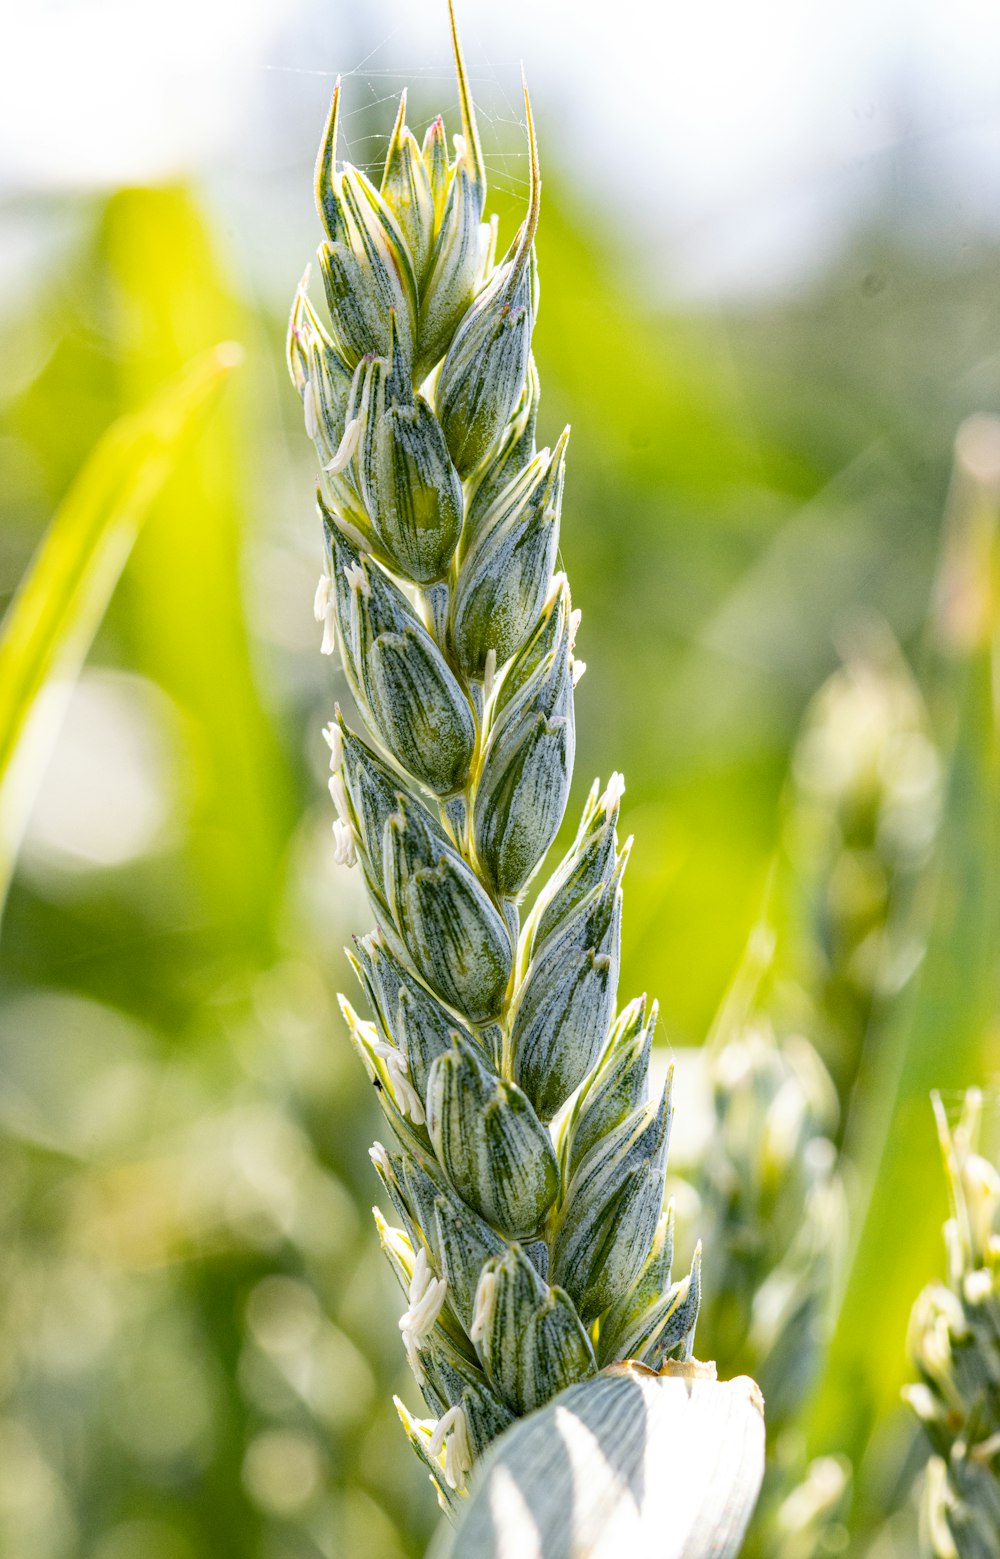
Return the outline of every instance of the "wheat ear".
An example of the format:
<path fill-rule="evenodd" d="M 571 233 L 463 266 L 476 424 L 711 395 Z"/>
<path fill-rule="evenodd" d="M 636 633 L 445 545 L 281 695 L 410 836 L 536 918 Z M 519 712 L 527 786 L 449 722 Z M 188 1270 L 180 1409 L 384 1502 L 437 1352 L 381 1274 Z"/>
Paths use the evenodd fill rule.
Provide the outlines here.
<path fill-rule="evenodd" d="M 929 1285 L 919 1296 L 912 1311 L 909 1344 L 922 1383 L 907 1388 L 906 1396 L 923 1424 L 933 1452 L 926 1474 L 923 1501 L 923 1551 L 940 1559 L 1000 1559 L 1000 1195 L 1000 1170 L 982 1154 L 980 1144 L 984 1100 L 978 1089 L 967 1092 L 958 1124 L 952 1130 L 939 1095 L 932 1096 L 949 1184 L 951 1215 L 945 1227 L 949 1281 Z"/>
<path fill-rule="evenodd" d="M 316 170 L 316 202 L 326 235 L 318 256 L 330 320 L 324 326 L 303 282 L 292 307 L 288 361 L 322 470 L 318 496 L 327 556 L 315 603 L 327 654 L 336 646 L 367 735 L 350 730 L 339 709 L 328 728 L 336 856 L 362 870 L 377 925 L 350 953 L 372 1016 L 364 1020 L 343 1000 L 345 1019 L 396 1140 L 371 1152 L 398 1223 L 376 1216 L 380 1239 L 408 1300 L 399 1329 L 431 1418 L 399 1414 L 446 1507 L 456 1504 L 473 1460 L 517 1417 L 614 1361 L 631 1358 L 653 1367 L 690 1354 L 699 1298 L 698 1270 L 671 1281 L 671 1226 L 663 1204 L 671 1090 L 648 1102 L 648 1065 L 656 1009 L 640 997 L 616 1015 L 623 875 L 630 844 L 617 844 L 621 776 L 590 790 L 573 846 L 523 916 L 527 894 L 564 818 L 574 762 L 574 687 L 584 667 L 573 652 L 578 620 L 564 575 L 555 574 L 568 430 L 549 448 L 536 448 L 539 383 L 530 348 L 539 299 L 534 244 L 541 195 L 536 138 L 525 90 L 530 176 L 529 208 L 509 250 L 496 260 L 496 224 L 484 221 L 486 178 L 475 114 L 452 17 L 462 125 L 451 158 L 440 117 L 418 146 L 400 105 L 379 187 L 336 154 L 341 91 L 338 83 Z"/>

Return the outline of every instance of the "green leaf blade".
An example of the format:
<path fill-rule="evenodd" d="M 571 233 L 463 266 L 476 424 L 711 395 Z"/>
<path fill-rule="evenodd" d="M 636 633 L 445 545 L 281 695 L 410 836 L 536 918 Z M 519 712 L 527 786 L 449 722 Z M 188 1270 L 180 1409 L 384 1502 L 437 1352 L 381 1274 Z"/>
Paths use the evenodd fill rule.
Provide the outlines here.
<path fill-rule="evenodd" d="M 228 375 L 241 359 L 241 348 L 226 342 L 194 359 L 139 411 L 118 419 L 100 440 L 62 502 L 8 610 L 0 634 L 0 906 L 8 884 L 36 784 L 54 746 L 66 693 L 78 674 L 142 524 L 183 447 L 197 434 Z"/>

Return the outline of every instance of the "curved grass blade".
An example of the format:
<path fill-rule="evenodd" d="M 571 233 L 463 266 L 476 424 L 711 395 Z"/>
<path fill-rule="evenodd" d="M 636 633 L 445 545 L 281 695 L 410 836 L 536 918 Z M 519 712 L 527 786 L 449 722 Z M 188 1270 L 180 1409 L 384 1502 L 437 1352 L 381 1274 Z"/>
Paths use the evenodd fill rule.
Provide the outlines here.
<path fill-rule="evenodd" d="M 240 347 L 226 342 L 195 359 L 139 411 L 117 420 L 101 438 L 60 506 L 8 610 L 0 632 L 0 906 L 1 910 L 36 785 L 56 740 L 66 701 L 142 524 L 184 444 L 197 433 L 223 382 L 242 357 Z"/>

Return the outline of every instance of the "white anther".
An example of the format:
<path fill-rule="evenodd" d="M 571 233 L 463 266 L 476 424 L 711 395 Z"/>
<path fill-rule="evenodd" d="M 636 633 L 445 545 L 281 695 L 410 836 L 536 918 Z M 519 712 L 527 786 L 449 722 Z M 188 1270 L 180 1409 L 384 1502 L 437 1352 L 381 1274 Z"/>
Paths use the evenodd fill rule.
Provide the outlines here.
<path fill-rule="evenodd" d="M 370 586 L 363 566 L 359 563 L 346 564 L 344 570 L 345 576 L 351 589 L 367 597 L 370 592 Z"/>
<path fill-rule="evenodd" d="M 571 646 L 574 641 L 582 620 L 582 610 L 578 608 L 571 610 L 569 618 L 569 631 Z"/>
<path fill-rule="evenodd" d="M 466 156 L 466 144 L 465 137 L 458 132 L 453 135 L 453 144 L 456 156 L 459 160 Z"/>
<path fill-rule="evenodd" d="M 476 1343 L 485 1333 L 488 1322 L 492 1313 L 493 1303 L 497 1282 L 496 1273 L 485 1272 L 481 1275 L 476 1291 L 474 1313 L 469 1333 L 470 1339 Z"/>
<path fill-rule="evenodd" d="M 488 701 L 492 694 L 496 677 L 497 661 L 496 649 L 491 647 L 487 653 L 484 670 L 483 691 L 484 703 Z"/>
<path fill-rule="evenodd" d="M 392 1177 L 391 1165 L 384 1145 L 377 1140 L 369 1150 L 369 1158 L 376 1169 L 388 1178 Z"/>
<path fill-rule="evenodd" d="M 319 651 L 324 655 L 332 655 L 337 644 L 337 603 L 333 587 L 333 581 L 328 574 L 320 574 L 313 602 L 313 615 L 318 623 L 323 623 L 323 640 Z"/>
<path fill-rule="evenodd" d="M 370 1051 L 385 1062 L 388 1076 L 395 1100 L 403 1114 L 409 1116 L 416 1125 L 422 1125 L 426 1119 L 423 1104 L 417 1091 L 413 1084 L 406 1059 L 396 1047 L 374 1039 L 370 1044 Z"/>
<path fill-rule="evenodd" d="M 324 628 L 321 646 L 321 652 L 328 655 L 333 652 L 336 642 L 336 607 L 334 583 L 331 577 L 324 573 L 319 579 L 314 598 L 313 610 L 316 621 L 323 623 Z"/>
<path fill-rule="evenodd" d="M 425 1249 L 421 1247 L 417 1255 L 408 1290 L 409 1306 L 398 1322 L 408 1360 L 419 1385 L 423 1383 L 424 1374 L 419 1358 L 419 1350 L 430 1336 L 444 1303 L 447 1290 L 446 1279 L 434 1277 Z"/>
<path fill-rule="evenodd" d="M 478 233 L 479 265 L 484 266 L 490 253 L 493 236 L 493 227 L 491 222 L 483 222 L 479 224 Z"/>
<path fill-rule="evenodd" d="M 312 381 L 306 379 L 302 392 L 305 427 L 306 433 L 310 439 L 316 439 L 319 430 L 318 417 L 315 392 Z"/>
<path fill-rule="evenodd" d="M 332 459 L 324 468 L 328 473 L 337 474 L 344 470 L 352 458 L 359 442 L 361 430 L 361 420 L 353 417 L 347 424 L 339 445 Z"/>
<path fill-rule="evenodd" d="M 334 841 L 334 864 L 350 867 L 356 866 L 357 856 L 353 835 L 350 829 L 339 817 L 332 825 Z"/>
<path fill-rule="evenodd" d="M 463 1408 L 458 1404 L 448 1410 L 437 1423 L 431 1435 L 428 1451 L 432 1457 L 438 1457 L 443 1447 L 445 1451 L 445 1480 L 452 1489 L 457 1490 L 464 1487 L 466 1475 L 471 1468 L 472 1462 L 467 1423 Z"/>
<path fill-rule="evenodd" d="M 611 776 L 602 798 L 602 803 L 605 813 L 609 814 L 621 799 L 625 792 L 625 783 L 623 775 L 616 770 Z"/>
<path fill-rule="evenodd" d="M 348 794 L 341 772 L 332 773 L 328 781 L 328 786 L 332 799 L 337 810 L 339 819 L 345 823 L 349 823 L 350 817 Z"/>
<path fill-rule="evenodd" d="M 993 1288 L 993 1279 L 988 1269 L 976 1269 L 966 1275 L 963 1284 L 964 1297 L 969 1304 L 974 1306 L 983 1305 L 990 1299 Z"/>
<path fill-rule="evenodd" d="M 335 721 L 331 721 L 323 729 L 323 736 L 330 750 L 330 769 L 335 774 L 341 767 L 344 753 L 343 738 L 340 727 Z"/>
<path fill-rule="evenodd" d="M 319 578 L 315 592 L 313 608 L 315 621 L 320 622 L 324 620 L 332 598 L 333 590 L 333 581 L 329 574 L 324 573 Z"/>
<path fill-rule="evenodd" d="M 587 662 L 580 660 L 574 660 L 572 663 L 572 670 L 571 674 L 573 687 L 577 686 L 585 673 L 587 668 Z"/>
<path fill-rule="evenodd" d="M 417 1385 L 422 1387 L 426 1378 L 420 1358 L 418 1348 L 411 1332 L 407 1331 L 402 1334 L 405 1353 L 412 1372 Z"/>

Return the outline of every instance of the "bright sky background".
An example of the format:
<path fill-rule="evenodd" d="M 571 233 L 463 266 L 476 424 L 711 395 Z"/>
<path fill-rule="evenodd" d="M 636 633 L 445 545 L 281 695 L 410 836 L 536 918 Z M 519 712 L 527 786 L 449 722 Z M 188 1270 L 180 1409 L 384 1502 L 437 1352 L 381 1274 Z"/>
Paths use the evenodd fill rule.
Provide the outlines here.
<path fill-rule="evenodd" d="M 516 117 L 520 60 L 525 61 L 551 157 L 589 183 L 613 215 L 620 200 L 630 221 L 672 236 L 673 289 L 695 293 L 791 283 L 822 255 L 851 216 L 890 191 L 901 166 L 919 160 L 922 176 L 945 195 L 939 219 L 945 226 L 1000 221 L 1000 2 L 991 0 L 700 0 L 697 5 L 639 0 L 460 0 L 460 22 L 477 89 L 496 115 Z M 444 0 L 173 0 L 162 6 L 127 0 L 34 0 L 33 6 L 9 6 L 0 28 L 0 192 L 154 179 L 179 171 L 241 174 L 298 157 L 335 72 L 342 71 L 357 102 L 415 80 L 440 86 L 443 102 L 453 103 Z"/>

